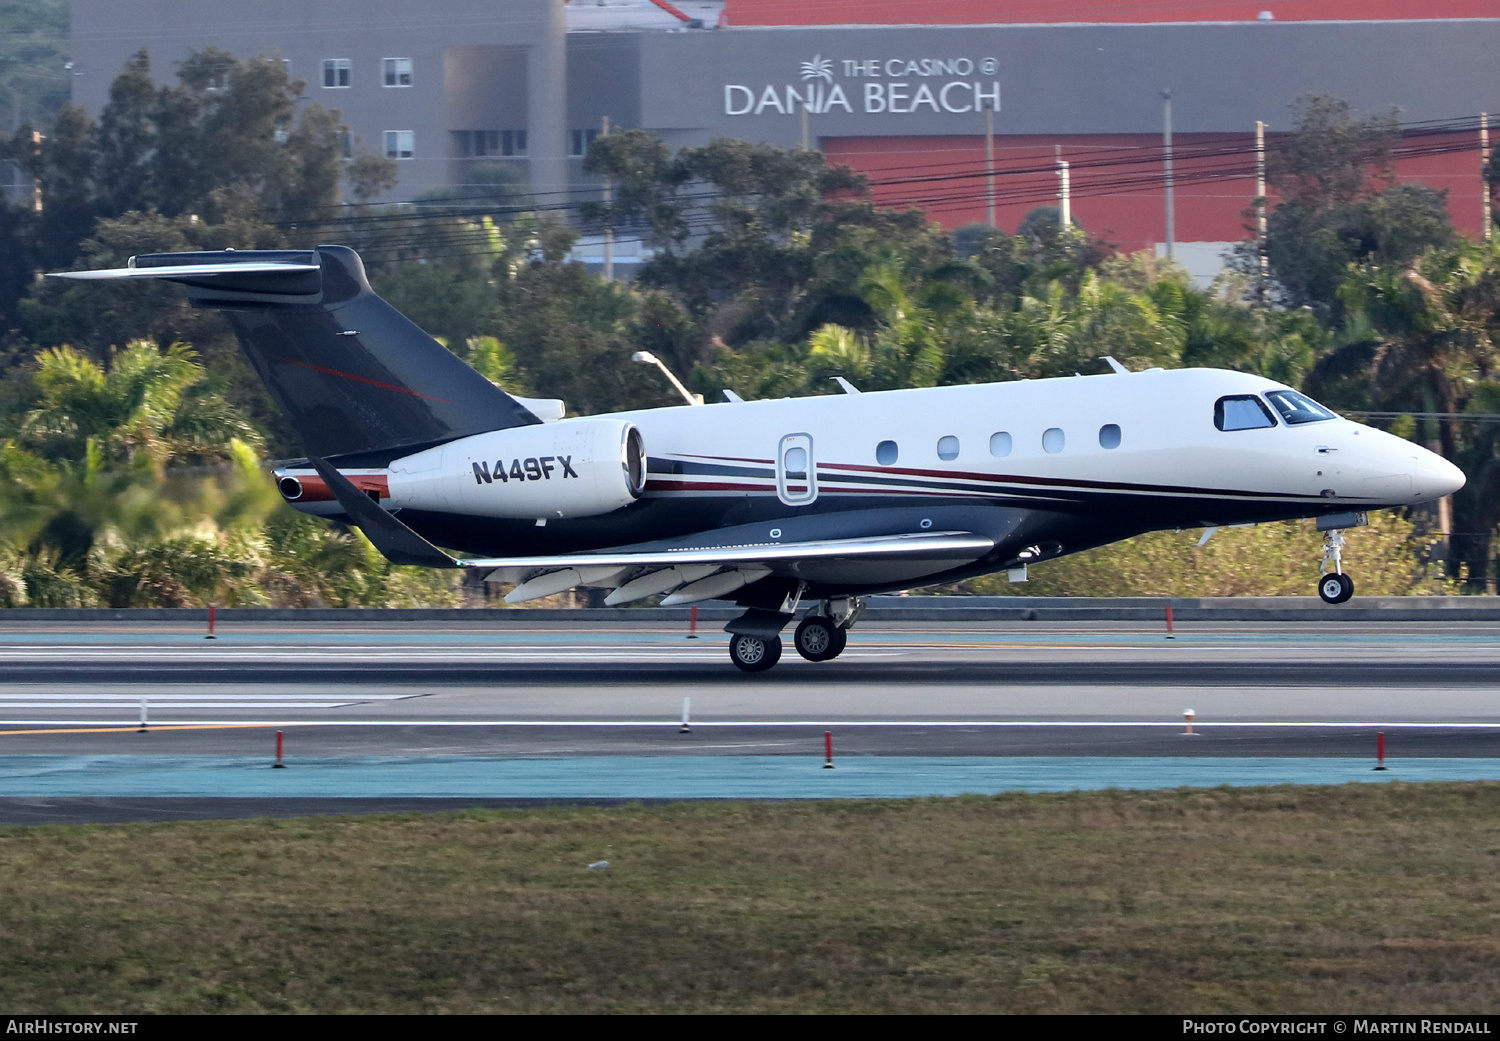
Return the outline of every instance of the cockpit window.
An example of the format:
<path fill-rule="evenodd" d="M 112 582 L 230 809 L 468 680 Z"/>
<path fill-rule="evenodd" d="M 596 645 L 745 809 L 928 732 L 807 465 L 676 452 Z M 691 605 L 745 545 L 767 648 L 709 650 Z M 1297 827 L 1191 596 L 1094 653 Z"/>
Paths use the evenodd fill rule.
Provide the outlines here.
<path fill-rule="evenodd" d="M 1230 431 L 1273 427 L 1277 424 L 1270 411 L 1258 397 L 1253 395 L 1239 395 L 1220 398 L 1215 404 L 1214 421 L 1216 428 L 1221 431 Z"/>
<path fill-rule="evenodd" d="M 1335 414 L 1304 395 L 1292 390 L 1270 391 L 1266 395 L 1288 425 L 1294 425 L 1324 421 L 1336 418 Z"/>

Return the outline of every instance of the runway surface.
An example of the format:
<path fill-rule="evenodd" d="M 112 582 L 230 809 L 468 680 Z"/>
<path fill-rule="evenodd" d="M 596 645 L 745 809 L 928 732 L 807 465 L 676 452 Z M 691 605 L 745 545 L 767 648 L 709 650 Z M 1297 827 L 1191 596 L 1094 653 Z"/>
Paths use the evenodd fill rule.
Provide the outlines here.
<path fill-rule="evenodd" d="M 0 821 L 28 819 L 38 800 L 205 796 L 189 781 L 214 775 L 213 792 L 224 798 L 294 797 L 611 799 L 749 796 L 801 797 L 800 780 L 766 788 L 756 777 L 802 778 L 821 764 L 824 732 L 832 731 L 845 770 L 867 756 L 867 790 L 852 791 L 849 771 L 830 784 L 846 794 L 948 792 L 964 777 L 984 783 L 956 790 L 1001 790 L 1044 775 L 1055 788 L 1295 781 L 1368 773 L 1382 731 L 1392 765 L 1425 763 L 1423 776 L 1500 777 L 1500 625 L 1420 623 L 1309 626 L 1247 623 L 1178 626 L 1174 634 L 1128 623 L 863 624 L 843 657 L 830 663 L 805 663 L 790 650 L 769 674 L 743 675 L 727 661 L 726 635 L 644 625 L 607 627 L 509 624 L 503 630 L 453 623 L 432 629 L 364 623 L 220 628 L 216 638 L 167 624 L 9 626 L 0 629 Z M 301 779 L 265 790 L 277 729 Z M 434 773 L 413 791 L 402 761 Z M 496 775 L 495 760 L 543 762 Z M 53 802 L 59 820 L 80 806 Z M 1193 737 L 1186 736 L 1185 710 L 1194 710 Z"/>

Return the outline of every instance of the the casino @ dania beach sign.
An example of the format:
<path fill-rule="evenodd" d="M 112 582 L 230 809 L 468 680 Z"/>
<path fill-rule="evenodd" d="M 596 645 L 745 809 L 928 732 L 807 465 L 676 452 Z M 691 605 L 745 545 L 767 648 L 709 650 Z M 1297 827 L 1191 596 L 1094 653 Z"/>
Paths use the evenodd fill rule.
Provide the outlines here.
<path fill-rule="evenodd" d="M 801 63 L 799 83 L 767 84 L 760 88 L 745 84 L 729 83 L 724 86 L 724 115 L 732 116 L 773 114 L 796 115 L 805 110 L 811 114 L 843 113 L 888 114 L 945 113 L 958 114 L 1001 109 L 997 59 L 946 58 L 832 59 L 819 54 Z"/>

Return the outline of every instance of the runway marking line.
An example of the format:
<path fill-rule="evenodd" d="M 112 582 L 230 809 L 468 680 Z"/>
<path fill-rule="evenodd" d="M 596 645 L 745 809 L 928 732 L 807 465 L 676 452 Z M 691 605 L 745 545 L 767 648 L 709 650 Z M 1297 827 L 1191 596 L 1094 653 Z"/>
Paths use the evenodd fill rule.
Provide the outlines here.
<path fill-rule="evenodd" d="M 188 721 L 150 723 L 148 730 L 322 727 L 390 727 L 653 728 L 680 725 L 680 720 L 666 718 L 657 720 L 595 721 L 561 720 L 487 720 L 471 721 L 437 720 L 295 720 L 230 722 Z M 872 720 L 703 721 L 693 719 L 692 727 L 747 728 L 796 727 L 828 728 L 847 727 L 960 728 L 1183 728 L 1182 721 L 1048 721 L 942 720 L 914 721 Z M 1242 728 L 1409 729 L 1461 729 L 1500 730 L 1500 722 L 1279 721 L 1232 721 L 1210 722 L 1195 720 L 1194 727 Z M 51 733 L 84 733 L 140 730 L 139 724 L 123 724 L 119 721 L 23 720 L 0 721 L 0 725 L 27 729 L 0 730 L 0 736 Z M 69 729 L 35 729 L 44 727 Z"/>
<path fill-rule="evenodd" d="M 67 728 L 2 730 L 1 735 L 106 733 L 117 732 L 140 732 L 141 727 L 137 724 L 129 726 L 104 725 Z M 283 726 L 283 724 L 238 723 L 222 724 L 165 724 L 151 723 L 146 732 L 158 730 L 194 730 L 251 728 L 260 729 Z"/>

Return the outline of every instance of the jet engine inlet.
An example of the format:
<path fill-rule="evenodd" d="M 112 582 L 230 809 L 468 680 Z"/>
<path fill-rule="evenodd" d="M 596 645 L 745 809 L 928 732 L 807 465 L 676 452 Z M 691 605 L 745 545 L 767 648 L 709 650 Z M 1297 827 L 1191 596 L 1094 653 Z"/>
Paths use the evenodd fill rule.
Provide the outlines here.
<path fill-rule="evenodd" d="M 638 429 L 632 425 L 627 426 L 622 444 L 623 464 L 627 480 L 627 485 L 635 497 L 639 497 L 645 486 L 647 470 L 647 463 L 643 439 Z"/>

